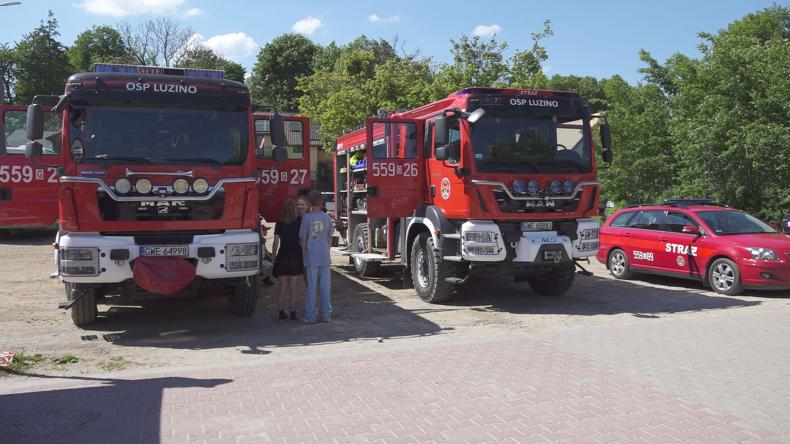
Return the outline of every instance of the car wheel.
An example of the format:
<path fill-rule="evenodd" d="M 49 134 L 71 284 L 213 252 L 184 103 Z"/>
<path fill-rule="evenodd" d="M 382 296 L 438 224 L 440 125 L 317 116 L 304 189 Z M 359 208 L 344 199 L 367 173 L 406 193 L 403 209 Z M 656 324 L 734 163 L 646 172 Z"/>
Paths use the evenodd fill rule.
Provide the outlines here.
<path fill-rule="evenodd" d="M 614 249 L 609 257 L 608 266 L 611 274 L 618 279 L 629 279 L 633 274 L 630 269 L 630 265 L 627 257 L 624 251 L 619 249 Z"/>
<path fill-rule="evenodd" d="M 726 295 L 736 295 L 741 293 L 743 289 L 739 270 L 736 264 L 728 258 L 719 258 L 711 264 L 708 274 L 708 282 L 713 289 L 718 293 Z"/>

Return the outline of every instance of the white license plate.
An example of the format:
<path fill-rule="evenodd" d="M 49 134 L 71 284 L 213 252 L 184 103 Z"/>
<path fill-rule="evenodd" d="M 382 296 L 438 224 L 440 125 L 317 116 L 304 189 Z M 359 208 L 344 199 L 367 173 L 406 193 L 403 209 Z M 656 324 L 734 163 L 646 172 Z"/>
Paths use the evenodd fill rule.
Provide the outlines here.
<path fill-rule="evenodd" d="M 168 256 L 185 257 L 189 255 L 189 246 L 148 246 L 146 247 L 140 247 L 140 256 Z"/>
<path fill-rule="evenodd" d="M 521 231 L 552 231 L 552 221 L 533 221 L 531 222 L 521 222 Z"/>

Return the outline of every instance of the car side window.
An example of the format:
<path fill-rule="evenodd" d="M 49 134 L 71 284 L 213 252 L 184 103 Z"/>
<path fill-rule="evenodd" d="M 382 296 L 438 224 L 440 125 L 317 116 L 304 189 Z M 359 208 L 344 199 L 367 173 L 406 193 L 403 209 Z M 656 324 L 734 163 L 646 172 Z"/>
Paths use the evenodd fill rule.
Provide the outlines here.
<path fill-rule="evenodd" d="M 618 228 L 626 227 L 628 222 L 637 212 L 633 211 L 628 211 L 620 214 L 615 217 L 609 225 L 611 227 L 620 227 Z"/>
<path fill-rule="evenodd" d="M 664 218 L 664 210 L 643 210 L 636 216 L 635 216 L 628 222 L 627 227 L 632 228 L 652 230 L 661 230 Z"/>
<path fill-rule="evenodd" d="M 683 226 L 699 226 L 690 216 L 679 212 L 670 211 L 667 216 L 665 227 L 665 231 L 668 231 L 678 233 L 682 233 Z"/>

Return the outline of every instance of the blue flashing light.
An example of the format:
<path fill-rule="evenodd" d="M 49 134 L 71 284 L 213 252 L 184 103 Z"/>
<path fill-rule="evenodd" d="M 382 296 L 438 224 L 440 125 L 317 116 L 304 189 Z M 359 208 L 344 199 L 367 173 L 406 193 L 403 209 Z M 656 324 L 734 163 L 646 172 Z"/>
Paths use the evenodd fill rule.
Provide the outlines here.
<path fill-rule="evenodd" d="M 180 68 L 158 67 L 135 65 L 96 63 L 93 68 L 93 72 L 102 73 L 122 73 L 152 75 L 169 75 L 187 77 L 209 78 L 216 79 L 224 79 L 224 71 L 217 70 L 186 68 Z"/>

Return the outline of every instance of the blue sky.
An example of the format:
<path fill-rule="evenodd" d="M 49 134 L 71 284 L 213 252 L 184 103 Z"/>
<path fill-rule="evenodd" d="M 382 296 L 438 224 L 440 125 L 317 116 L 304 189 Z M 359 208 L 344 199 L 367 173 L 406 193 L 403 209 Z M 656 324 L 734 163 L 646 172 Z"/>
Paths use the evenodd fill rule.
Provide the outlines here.
<path fill-rule="evenodd" d="M 31 30 L 45 17 L 48 9 L 52 9 L 61 27 L 61 41 L 69 46 L 80 32 L 93 25 L 112 25 L 123 19 L 133 23 L 160 15 L 167 15 L 191 27 L 207 45 L 249 69 L 254 63 L 258 49 L 280 34 L 297 30 L 321 45 L 331 42 L 346 43 L 360 35 L 391 40 L 397 35 L 409 51 L 417 50 L 437 62 L 449 62 L 450 39 L 465 34 L 496 32 L 497 40 L 509 43 L 511 51 L 531 47 L 530 33 L 540 31 L 544 20 L 551 20 L 555 35 L 544 41 L 550 59 L 544 64 L 549 75 L 562 74 L 590 75 L 600 78 L 618 74 L 633 84 L 642 79 L 637 70 L 642 66 L 637 55 L 640 49 L 647 49 L 660 61 L 677 52 L 697 57 L 698 31 L 715 32 L 746 14 L 771 6 L 772 0 L 663 1 L 659 2 L 631 1 L 526 1 L 432 2 L 404 0 L 396 2 L 350 1 L 291 1 L 285 2 L 226 0 L 220 1 L 198 0 L 22 0 L 22 5 L 0 8 L 0 42 L 12 43 Z"/>

